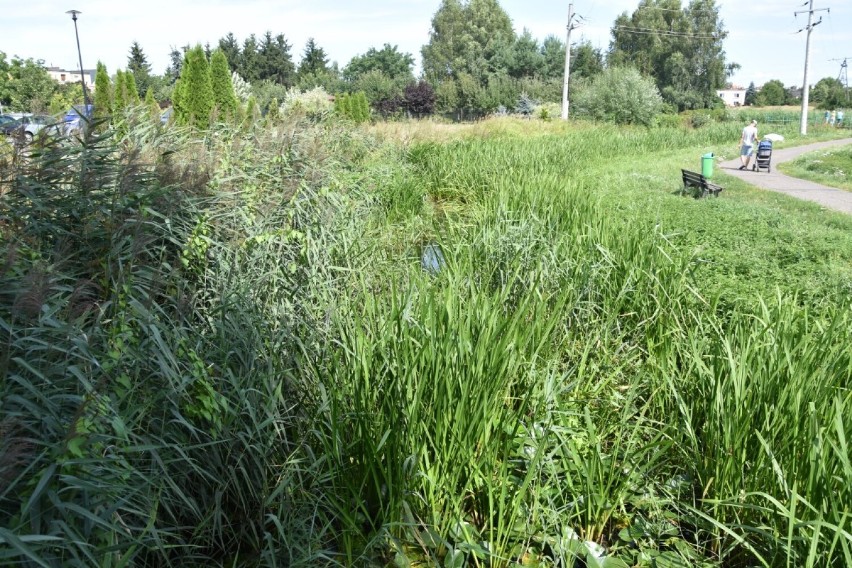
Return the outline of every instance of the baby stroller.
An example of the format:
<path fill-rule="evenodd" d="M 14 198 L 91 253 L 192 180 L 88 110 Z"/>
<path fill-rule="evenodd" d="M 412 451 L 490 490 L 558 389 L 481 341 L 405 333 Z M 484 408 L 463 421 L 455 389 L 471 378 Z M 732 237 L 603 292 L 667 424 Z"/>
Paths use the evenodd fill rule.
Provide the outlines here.
<path fill-rule="evenodd" d="M 767 173 L 771 173 L 772 140 L 763 139 L 758 145 L 753 166 L 753 171 L 759 172 L 761 168 L 766 168 Z"/>

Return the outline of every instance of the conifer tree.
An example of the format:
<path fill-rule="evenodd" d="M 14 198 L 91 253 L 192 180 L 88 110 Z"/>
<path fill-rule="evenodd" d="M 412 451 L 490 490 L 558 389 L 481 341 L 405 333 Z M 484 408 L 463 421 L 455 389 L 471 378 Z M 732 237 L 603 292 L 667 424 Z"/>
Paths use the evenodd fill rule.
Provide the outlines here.
<path fill-rule="evenodd" d="M 128 69 L 124 74 L 125 88 L 127 95 L 127 102 L 129 106 L 139 105 L 141 101 L 136 82 L 135 77 L 132 71 Z"/>
<path fill-rule="evenodd" d="M 126 83 L 124 78 L 125 74 L 121 69 L 116 72 L 115 83 L 115 88 L 113 100 L 113 111 L 114 117 L 120 120 L 123 116 L 124 112 L 128 105 L 128 95 Z"/>
<path fill-rule="evenodd" d="M 757 98 L 757 90 L 755 86 L 754 82 L 751 82 L 748 87 L 746 91 L 744 101 L 744 105 L 749 106 L 755 105 Z"/>
<path fill-rule="evenodd" d="M 353 108 L 356 122 L 366 122 L 370 120 L 370 109 L 366 94 L 362 91 L 360 91 L 355 95 Z"/>
<path fill-rule="evenodd" d="M 274 124 L 279 120 L 280 116 L 280 108 L 279 102 L 277 98 L 273 98 L 269 105 L 266 116 L 266 120 L 268 124 Z"/>
<path fill-rule="evenodd" d="M 246 107 L 245 116 L 245 124 L 252 124 L 257 118 L 257 102 L 255 96 L 251 95 L 248 100 Z"/>
<path fill-rule="evenodd" d="M 94 113 L 96 118 L 104 118 L 112 115 L 112 87 L 108 73 L 105 65 L 99 61 L 97 65 L 94 100 Z"/>
<path fill-rule="evenodd" d="M 237 116 L 237 112 L 238 102 L 235 94 L 228 62 L 226 55 L 221 49 L 216 49 L 212 54 L 210 67 L 212 94 L 218 114 L 220 120 L 231 120 Z"/>
<path fill-rule="evenodd" d="M 183 118 L 186 114 L 186 110 L 183 105 L 183 83 L 179 78 L 175 83 L 171 98 L 172 105 L 175 121 L 179 124 L 183 124 Z"/>
<path fill-rule="evenodd" d="M 346 118 L 352 118 L 351 105 L 351 97 L 348 93 L 344 93 L 340 95 L 339 110 L 340 115 Z"/>
<path fill-rule="evenodd" d="M 151 72 L 151 67 L 141 47 L 138 42 L 134 41 L 131 45 L 130 49 L 130 53 L 128 57 L 128 70 L 132 71 L 137 92 L 144 96 L 147 94 L 151 80 L 150 74 Z"/>
<path fill-rule="evenodd" d="M 328 58 L 323 49 L 317 46 L 314 38 L 309 38 L 303 53 L 302 60 L 299 65 L 298 74 L 300 77 L 311 76 L 319 76 L 328 73 Z"/>
<path fill-rule="evenodd" d="M 154 97 L 153 93 L 153 89 L 148 89 L 148 90 L 145 96 L 144 104 L 152 120 L 159 122 L 160 116 L 160 109 L 158 104 Z"/>
<path fill-rule="evenodd" d="M 211 112 L 214 106 L 213 92 L 209 65 L 202 46 L 199 44 L 187 53 L 186 62 L 181 74 L 180 83 L 180 107 L 175 109 L 181 112 L 180 120 L 182 123 L 204 129 L 209 127 Z"/>
<path fill-rule="evenodd" d="M 185 105 L 184 88 L 185 81 L 182 81 L 181 78 L 177 78 L 174 87 L 172 95 L 172 103 L 175 121 L 181 125 L 185 124 L 184 120 L 188 113 Z M 179 65 L 181 72 L 187 68 L 187 64 L 188 50 L 184 52 L 184 56 L 182 61 Z"/>
<path fill-rule="evenodd" d="M 237 70 L 239 66 L 241 54 L 239 45 L 233 33 L 229 32 L 225 37 L 219 39 L 218 45 L 220 50 L 222 50 L 228 62 L 231 71 L 233 72 Z"/>

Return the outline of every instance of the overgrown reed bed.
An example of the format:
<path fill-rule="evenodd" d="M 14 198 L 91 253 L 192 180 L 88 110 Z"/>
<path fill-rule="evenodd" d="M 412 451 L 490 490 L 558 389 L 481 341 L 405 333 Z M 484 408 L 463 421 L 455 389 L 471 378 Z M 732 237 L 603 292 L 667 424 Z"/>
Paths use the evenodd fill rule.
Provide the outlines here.
<path fill-rule="evenodd" d="M 40 565 L 91 565 L 242 563 L 288 557 L 279 548 L 292 547 L 292 557 L 310 563 L 324 546 L 324 525 L 310 523 L 311 507 L 301 509 L 301 481 L 292 492 L 287 484 L 303 471 L 294 455 L 303 437 L 301 400 L 311 393 L 285 381 L 300 343 L 313 336 L 314 294 L 304 287 L 314 277 L 333 283 L 329 259 L 337 248 L 315 231 L 332 237 L 345 192 L 337 188 L 353 175 L 343 169 L 368 148 L 350 128 L 293 122 L 254 131 L 218 130 L 201 139 L 193 132 L 164 129 L 143 122 L 130 126 L 120 145 L 112 131 L 87 138 L 82 145 L 53 145 L 37 150 L 10 179 L 2 206 L 3 253 L 2 358 L 0 484 L 0 554 L 4 563 L 29 562 Z M 265 537 L 280 528 L 287 542 Z M 335 151 L 348 142 L 350 153 Z"/>
<path fill-rule="evenodd" d="M 691 246 L 696 217 L 716 227 L 762 205 L 680 200 L 647 169 L 739 135 L 735 124 L 693 131 L 566 127 L 534 137 L 517 136 L 518 123 L 499 126 L 497 134 L 445 144 L 382 145 L 343 124 L 290 118 L 262 129 L 218 129 L 204 136 L 131 121 L 118 142 L 109 131 L 78 146 L 46 148 L 4 178 L 0 321 L 4 349 L 0 362 L 0 559 L 7 564 L 50 566 L 174 565 L 305 566 L 844 566 L 850 564 L 850 399 L 850 306 L 841 299 L 848 257 L 837 251 L 835 268 L 822 267 L 805 303 L 794 284 L 726 276 L 722 292 L 707 275 L 726 268 Z M 846 226 L 812 227 L 797 218 L 803 234 L 840 236 Z M 436 267 L 420 268 L 424 246 L 441 252 Z M 776 237 L 766 230 L 748 234 L 759 251 Z"/>

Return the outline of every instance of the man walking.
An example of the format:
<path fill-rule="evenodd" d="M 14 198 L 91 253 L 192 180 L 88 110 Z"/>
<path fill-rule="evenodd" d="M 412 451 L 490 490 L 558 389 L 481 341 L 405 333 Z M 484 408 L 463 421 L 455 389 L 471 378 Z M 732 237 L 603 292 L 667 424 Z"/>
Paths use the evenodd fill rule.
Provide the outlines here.
<path fill-rule="evenodd" d="M 740 142 L 741 152 L 740 156 L 742 165 L 739 169 L 743 170 L 747 169 L 751 157 L 758 137 L 757 122 L 756 120 L 752 120 L 750 124 L 743 129 Z"/>

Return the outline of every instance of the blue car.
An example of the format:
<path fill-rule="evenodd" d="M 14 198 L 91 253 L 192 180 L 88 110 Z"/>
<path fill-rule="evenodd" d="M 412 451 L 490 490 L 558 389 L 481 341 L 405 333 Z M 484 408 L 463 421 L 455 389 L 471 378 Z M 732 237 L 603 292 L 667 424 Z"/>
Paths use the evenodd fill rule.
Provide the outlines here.
<path fill-rule="evenodd" d="M 84 115 L 87 121 L 93 116 L 93 105 L 87 105 L 85 106 L 76 106 L 71 108 L 64 116 L 64 132 L 67 136 L 83 129 L 82 128 L 84 123 L 83 119 Z"/>

